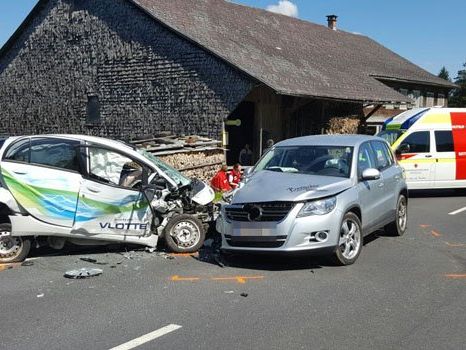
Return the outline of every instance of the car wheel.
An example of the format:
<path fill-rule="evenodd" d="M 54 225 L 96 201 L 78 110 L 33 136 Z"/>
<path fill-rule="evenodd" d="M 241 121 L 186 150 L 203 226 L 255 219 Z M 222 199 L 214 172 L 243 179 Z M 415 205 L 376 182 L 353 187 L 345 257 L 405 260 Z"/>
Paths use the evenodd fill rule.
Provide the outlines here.
<path fill-rule="evenodd" d="M 11 224 L 0 224 L 0 263 L 7 263 L 22 262 L 28 255 L 30 251 L 31 246 L 31 242 L 30 238 L 26 237 L 11 237 Z"/>
<path fill-rule="evenodd" d="M 395 220 L 391 223 L 385 227 L 385 232 L 392 236 L 402 236 L 406 231 L 407 227 L 408 213 L 407 200 L 405 196 L 401 194 L 398 199 L 397 203 L 397 207 L 395 215 Z"/>
<path fill-rule="evenodd" d="M 190 215 L 183 214 L 181 215 L 177 215 L 170 219 L 165 229 L 165 238 L 167 245 L 171 251 L 179 253 L 190 253 L 198 251 L 203 244 L 205 239 L 205 230 L 202 222 L 198 219 Z"/>
<path fill-rule="evenodd" d="M 357 215 L 349 211 L 343 218 L 340 228 L 339 242 L 335 254 L 335 258 L 338 265 L 351 265 L 356 261 L 361 252 L 363 243 L 362 228 L 361 222 Z"/>

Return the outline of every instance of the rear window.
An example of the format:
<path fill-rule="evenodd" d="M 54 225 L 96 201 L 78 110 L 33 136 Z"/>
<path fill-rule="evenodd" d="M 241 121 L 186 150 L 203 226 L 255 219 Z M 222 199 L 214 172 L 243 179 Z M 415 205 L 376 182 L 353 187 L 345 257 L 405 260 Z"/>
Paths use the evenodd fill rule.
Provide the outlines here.
<path fill-rule="evenodd" d="M 454 148 L 452 131 L 435 131 L 435 135 L 436 145 L 437 152 L 454 152 Z"/>

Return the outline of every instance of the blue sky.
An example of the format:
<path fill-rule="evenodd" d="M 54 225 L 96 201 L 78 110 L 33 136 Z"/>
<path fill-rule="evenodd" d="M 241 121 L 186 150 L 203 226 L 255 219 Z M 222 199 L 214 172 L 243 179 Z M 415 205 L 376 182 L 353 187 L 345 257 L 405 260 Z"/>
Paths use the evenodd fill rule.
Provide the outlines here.
<path fill-rule="evenodd" d="M 368 36 L 436 75 L 444 64 L 453 78 L 466 60 L 466 0 L 460 0 L 301 0 L 292 0 L 298 11 L 298 17 L 316 23 L 326 24 L 326 15 L 335 14 L 339 16 L 338 27 L 343 30 L 360 33 Z M 26 16 L 38 0 L 0 0 L 0 46 L 2 46 Z M 272 5 L 278 5 L 279 0 L 233 0 L 235 2 L 262 8 Z"/>

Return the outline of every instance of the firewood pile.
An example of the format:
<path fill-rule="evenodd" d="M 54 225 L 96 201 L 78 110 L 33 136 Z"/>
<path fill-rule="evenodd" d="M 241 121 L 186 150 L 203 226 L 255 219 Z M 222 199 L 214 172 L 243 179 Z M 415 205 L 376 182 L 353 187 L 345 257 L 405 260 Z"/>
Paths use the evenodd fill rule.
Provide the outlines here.
<path fill-rule="evenodd" d="M 220 167 L 225 161 L 224 150 L 220 141 L 194 135 L 181 137 L 169 134 L 164 134 L 154 137 L 130 141 L 132 144 L 153 154 L 163 161 L 177 169 L 188 177 L 209 181 Z"/>
<path fill-rule="evenodd" d="M 346 118 L 339 117 L 331 118 L 328 123 L 328 127 L 326 130 L 326 134 L 354 134 L 358 133 L 358 131 L 360 124 L 360 118 L 356 117 L 344 117 Z"/>

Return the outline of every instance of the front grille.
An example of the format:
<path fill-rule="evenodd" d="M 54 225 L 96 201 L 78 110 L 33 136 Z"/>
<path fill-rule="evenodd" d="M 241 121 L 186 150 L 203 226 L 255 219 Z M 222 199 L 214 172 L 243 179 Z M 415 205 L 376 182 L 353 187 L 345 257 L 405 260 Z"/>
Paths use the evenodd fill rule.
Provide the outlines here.
<path fill-rule="evenodd" d="M 255 203 L 235 205 L 228 206 L 225 208 L 225 212 L 228 219 L 232 221 L 240 221 L 245 222 L 249 221 L 266 222 L 278 222 L 283 220 L 294 207 L 295 203 L 291 202 L 271 202 L 269 203 Z M 256 215 L 260 212 L 259 216 Z"/>
<path fill-rule="evenodd" d="M 240 237 L 228 235 L 225 235 L 225 238 L 228 244 L 233 247 L 256 248 L 278 248 L 284 245 L 285 241 L 286 243 L 287 236 L 266 236 L 268 237 L 260 236 L 256 236 Z"/>

